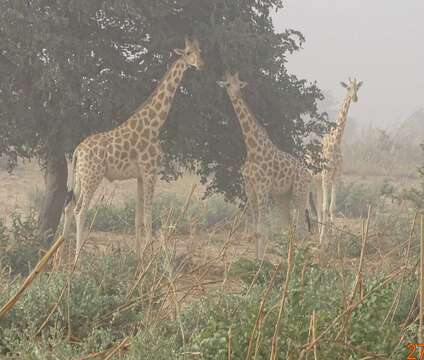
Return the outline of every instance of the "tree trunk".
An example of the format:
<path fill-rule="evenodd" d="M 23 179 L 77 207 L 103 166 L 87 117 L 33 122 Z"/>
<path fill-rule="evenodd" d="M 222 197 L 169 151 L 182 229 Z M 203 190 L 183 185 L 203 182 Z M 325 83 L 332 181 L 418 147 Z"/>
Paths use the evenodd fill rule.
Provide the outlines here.
<path fill-rule="evenodd" d="M 65 200 L 67 189 L 67 175 L 68 171 L 67 167 L 67 163 L 64 152 L 57 151 L 57 153 L 51 152 L 46 156 L 43 166 L 43 173 L 45 185 L 45 191 L 39 215 L 38 224 L 38 229 L 44 241 L 45 241 L 51 244 L 59 224 Z"/>

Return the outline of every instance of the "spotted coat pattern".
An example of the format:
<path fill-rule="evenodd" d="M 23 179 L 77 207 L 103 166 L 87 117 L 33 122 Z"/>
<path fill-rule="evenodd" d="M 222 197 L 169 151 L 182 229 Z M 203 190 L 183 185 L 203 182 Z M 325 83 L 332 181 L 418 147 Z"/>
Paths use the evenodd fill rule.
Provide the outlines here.
<path fill-rule="evenodd" d="M 353 94 L 348 88 L 348 92 L 342 104 L 337 118 L 336 125 L 323 139 L 323 157 L 326 163 L 324 168 L 321 173 L 315 176 L 314 184 L 318 206 L 317 208 L 318 216 L 318 222 L 320 225 L 320 243 L 322 243 L 325 237 L 325 226 L 328 216 L 327 214 L 329 211 L 331 223 L 334 223 L 334 215 L 336 203 L 336 183 L 342 171 L 343 161 L 341 145 L 344 131 L 351 102 L 353 96 L 357 101 L 356 88 Z M 330 199 L 330 207 L 328 204 Z"/>
<path fill-rule="evenodd" d="M 68 236 L 72 215 L 75 215 L 77 230 L 77 255 L 82 244 L 82 236 L 87 210 L 91 200 L 102 179 L 115 180 L 137 179 L 137 200 L 136 223 L 137 247 L 139 255 L 141 255 L 141 237 L 145 231 L 146 243 L 150 242 L 152 234 L 152 202 L 158 171 L 163 153 L 159 140 L 159 132 L 168 116 L 174 96 L 186 70 L 191 64 L 197 68 L 204 64 L 201 59 L 197 41 L 191 42 L 186 40 L 186 46 L 185 53 L 174 62 L 149 98 L 138 108 L 130 118 L 119 126 L 109 131 L 95 134 L 88 137 L 81 142 L 74 151 L 72 164 L 73 174 L 70 186 L 74 197 L 65 207 L 64 237 Z M 187 57 L 191 58 L 191 63 L 187 62 Z M 178 50 L 181 55 L 184 50 Z"/>
<path fill-rule="evenodd" d="M 256 240 L 256 257 L 263 257 L 264 253 L 263 232 L 263 223 L 270 199 L 280 203 L 283 195 L 288 195 L 291 206 L 297 210 L 303 226 L 303 221 L 308 205 L 309 186 L 311 181 L 311 176 L 300 160 L 291 155 L 280 150 L 270 139 L 264 128 L 259 124 L 243 98 L 240 89 L 232 90 L 226 89 L 239 120 L 246 146 L 247 154 L 246 160 L 242 168 L 242 173 L 245 191 L 248 199 L 248 207 L 253 221 L 252 226 Z"/>

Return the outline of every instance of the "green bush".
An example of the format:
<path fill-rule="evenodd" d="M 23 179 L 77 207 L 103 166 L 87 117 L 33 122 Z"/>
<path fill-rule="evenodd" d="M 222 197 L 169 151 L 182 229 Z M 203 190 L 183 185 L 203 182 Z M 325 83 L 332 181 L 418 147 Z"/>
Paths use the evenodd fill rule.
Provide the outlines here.
<path fill-rule="evenodd" d="M 71 348 L 74 354 L 100 351 L 121 338 L 123 334 L 131 332 L 134 325 L 141 320 L 146 302 L 141 302 L 124 311 L 116 311 L 119 307 L 127 302 L 127 297 L 130 287 L 134 284 L 137 265 L 137 258 L 132 252 L 117 250 L 108 255 L 100 257 L 91 255 L 85 255 L 78 270 L 71 279 L 69 291 L 67 289 L 58 310 L 53 314 L 41 335 L 42 341 L 36 343 L 41 345 L 38 351 L 52 351 L 48 344 L 57 342 L 61 345 L 54 349 L 53 353 L 59 358 L 70 359 L 63 354 L 59 355 L 63 350 L 66 354 Z M 25 294 L 6 317 L 0 320 L 0 354 L 13 354 L 25 352 L 32 352 L 32 338 L 36 331 L 46 318 L 53 304 L 58 300 L 60 292 L 67 283 L 69 273 L 67 268 L 50 274 L 46 273 L 40 274 Z M 21 283 L 17 282 L 0 295 L 0 304 L 2 304 L 16 292 Z M 67 336 L 69 323 L 73 337 L 85 340 L 77 346 L 71 346 L 62 341 Z M 145 279 L 145 290 L 151 287 L 150 278 L 148 275 Z M 133 299 L 140 293 L 136 292 L 129 300 Z"/>
<path fill-rule="evenodd" d="M 25 217 L 15 213 L 11 215 L 11 225 L 7 229 L 3 222 L 0 222 L 0 247 L 2 250 L 0 254 L 0 263 L 10 269 L 12 274 L 20 274 L 25 275 L 31 270 L 38 261 L 40 252 L 45 245 L 36 233 L 37 225 L 35 212 L 32 211 Z"/>
<path fill-rule="evenodd" d="M 101 256 L 84 252 L 76 271 L 70 279 L 70 287 L 40 335 L 33 337 L 70 278 L 68 268 L 40 274 L 7 316 L 0 320 L 0 356 L 27 359 L 72 359 L 106 349 L 128 336 L 130 344 L 125 356 L 126 360 L 145 359 L 187 359 L 186 353 L 197 353 L 199 359 L 227 359 L 228 333 L 231 328 L 232 359 L 245 359 L 248 346 L 264 295 L 275 268 L 272 263 L 240 258 L 231 267 L 230 278 L 242 280 L 243 289 L 232 292 L 210 291 L 199 299 L 181 307 L 180 317 L 166 315 L 162 321 L 152 322 L 152 317 L 161 314 L 162 304 L 173 306 L 169 296 L 167 278 L 163 282 L 163 286 L 148 296 L 161 275 L 167 273 L 162 255 L 156 258 L 140 286 L 128 297 L 129 292 L 136 280 L 138 268 L 137 258 L 133 252 L 119 249 Z M 364 351 L 388 357 L 393 351 L 397 359 L 405 358 L 407 353 L 404 343 L 398 344 L 402 335 L 409 341 L 415 341 L 416 328 L 412 325 L 401 333 L 400 326 L 407 316 L 414 300 L 418 285 L 414 276 L 407 276 L 397 311 L 392 322 L 383 323 L 398 290 L 398 281 L 393 281 L 374 291 L 384 278 L 384 274 L 365 274 L 363 281 L 366 300 L 353 310 L 340 342 L 334 340 L 345 324 L 346 316 L 335 323 L 321 340 L 317 349 L 319 359 L 360 359 L 365 357 Z M 294 253 L 293 264 L 279 335 L 278 358 L 299 358 L 302 345 L 307 344 L 311 313 L 316 311 L 316 334 L 322 334 L 342 312 L 355 280 L 355 271 L 347 267 L 341 270 L 334 266 L 320 266 L 312 261 L 312 254 L 305 245 L 297 245 Z M 284 260 L 264 304 L 256 360 L 268 359 L 287 271 L 287 265 Z M 0 242 L 9 244 L 12 238 L 31 241 L 32 221 L 16 220 L 10 229 L 0 225 Z M 23 280 L 19 278 L 0 294 L 0 305 L 5 303 L 17 291 Z M 287 242 L 284 236 L 277 246 L 278 254 L 285 260 L 287 253 Z M 7 246 L 4 257 L 8 259 L 15 249 Z M 259 271 L 253 287 L 249 288 L 255 275 Z M 67 341 L 70 329 L 73 341 Z M 191 278 L 181 280 L 185 285 Z M 256 348 L 256 336 L 253 340 Z"/>

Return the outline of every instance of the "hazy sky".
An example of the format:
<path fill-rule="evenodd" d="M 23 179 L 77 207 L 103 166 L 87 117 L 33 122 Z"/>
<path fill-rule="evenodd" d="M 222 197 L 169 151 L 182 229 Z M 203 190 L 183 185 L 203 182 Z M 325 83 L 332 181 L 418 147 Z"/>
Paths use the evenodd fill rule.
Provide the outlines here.
<path fill-rule="evenodd" d="M 375 125 L 395 125 L 417 109 L 424 106 L 424 0 L 286 0 L 286 7 L 275 15 L 275 25 L 277 30 L 292 28 L 301 31 L 306 38 L 303 49 L 288 58 L 288 70 L 300 77 L 317 81 L 321 89 L 331 92 L 339 104 L 345 94 L 339 83 L 351 76 L 356 76 L 365 82 L 359 93 L 359 102 L 351 106 L 351 115 L 363 124 L 371 122 Z"/>

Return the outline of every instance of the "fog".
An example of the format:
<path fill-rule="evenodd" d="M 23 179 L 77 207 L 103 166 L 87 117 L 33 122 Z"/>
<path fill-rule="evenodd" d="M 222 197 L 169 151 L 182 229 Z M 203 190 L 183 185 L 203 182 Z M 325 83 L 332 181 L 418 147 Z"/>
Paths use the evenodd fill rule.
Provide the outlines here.
<path fill-rule="evenodd" d="M 350 115 L 363 125 L 369 123 L 380 126 L 396 126 L 417 109 L 424 106 L 424 0 L 357 0 L 353 1 L 339 0 L 286 0 L 285 8 L 275 15 L 275 25 L 277 30 L 291 28 L 301 31 L 306 38 L 303 49 L 288 58 L 288 68 L 290 72 L 309 80 L 316 80 L 321 89 L 329 92 L 339 104 L 345 93 L 339 83 L 351 76 L 356 76 L 365 82 L 359 93 L 359 102 L 351 107 Z"/>

